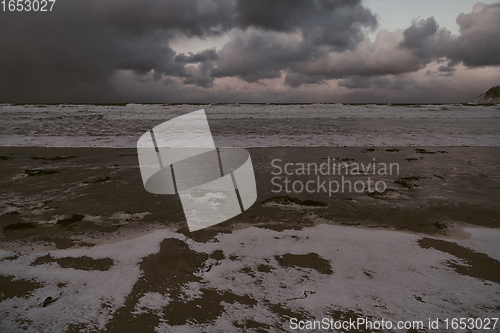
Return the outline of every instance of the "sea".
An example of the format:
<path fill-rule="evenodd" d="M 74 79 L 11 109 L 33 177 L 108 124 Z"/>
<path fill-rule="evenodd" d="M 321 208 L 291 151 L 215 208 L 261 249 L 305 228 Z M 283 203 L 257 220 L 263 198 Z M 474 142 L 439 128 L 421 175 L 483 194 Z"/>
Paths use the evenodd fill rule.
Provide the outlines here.
<path fill-rule="evenodd" d="M 115 104 L 105 105 L 83 104 L 0 104 L 0 146 L 79 147 L 104 147 L 133 148 L 142 134 L 157 125 L 175 117 L 201 109 L 205 109 L 215 144 L 219 147 L 305 147 L 430 146 L 500 146 L 500 105 L 444 104 L 236 104 Z"/>

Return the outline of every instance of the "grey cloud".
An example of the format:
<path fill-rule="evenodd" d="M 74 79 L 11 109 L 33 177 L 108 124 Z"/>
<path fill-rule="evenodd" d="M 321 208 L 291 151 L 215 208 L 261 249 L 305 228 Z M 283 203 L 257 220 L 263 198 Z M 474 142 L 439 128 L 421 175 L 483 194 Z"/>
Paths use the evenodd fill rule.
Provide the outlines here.
<path fill-rule="evenodd" d="M 254 0 L 250 1 L 244 0 L 237 0 L 237 16 L 243 28 L 253 27 L 280 32 L 295 32 L 300 31 L 306 41 L 315 45 L 327 45 L 338 52 L 347 49 L 351 49 L 364 38 L 362 28 L 375 28 L 378 23 L 373 13 L 361 5 L 361 0 Z"/>
<path fill-rule="evenodd" d="M 474 8 L 472 13 L 465 14 L 463 13 L 458 16 L 456 21 L 460 28 L 460 34 L 457 36 L 452 36 L 450 32 L 444 28 L 439 28 L 433 17 L 413 23 L 412 26 L 404 31 L 404 38 L 400 44 L 400 47 L 411 50 L 414 54 L 424 59 L 428 62 L 444 57 L 451 61 L 447 69 L 443 67 L 439 70 L 451 72 L 451 67 L 461 63 L 468 67 L 500 66 L 500 3 L 496 3 L 487 5 L 481 3 L 477 3 Z"/>
<path fill-rule="evenodd" d="M 183 82 L 185 84 L 191 84 L 199 87 L 208 88 L 213 86 L 214 78 L 212 75 L 212 69 L 214 65 L 214 61 L 219 57 L 215 49 L 208 49 L 201 52 L 196 53 L 180 54 L 176 55 L 174 60 L 178 63 L 192 64 L 199 63 L 197 66 L 192 65 L 186 66 L 187 75 Z"/>
<path fill-rule="evenodd" d="M 404 89 L 409 86 L 415 83 L 414 79 L 396 78 L 392 80 L 387 77 L 368 77 L 355 76 L 347 78 L 338 81 L 339 86 L 344 87 L 350 89 L 368 89 L 372 88 L 377 89 L 400 90 Z"/>
<path fill-rule="evenodd" d="M 457 22 L 461 28 L 459 36 L 453 36 L 446 28 L 440 28 L 434 18 L 416 21 L 399 36 L 397 32 L 380 31 L 373 43 L 365 40 L 359 43 L 355 49 L 340 53 L 330 53 L 312 61 L 310 59 L 290 66 L 285 78 L 285 84 L 294 87 L 313 82 L 320 83 L 327 79 L 341 79 L 338 84 L 350 89 L 383 87 L 385 80 L 373 79 L 377 77 L 415 72 L 423 68 L 433 61 L 447 62 L 440 66 L 436 72 L 429 71 L 427 75 L 438 76 L 453 76 L 456 70 L 456 66 L 461 63 L 469 67 L 500 66 L 500 3 L 488 5 L 479 3 L 474 6 L 473 13 L 458 15 Z M 400 84 L 409 84 L 404 82 L 397 82 L 397 84 L 387 84 L 386 89 L 398 88 Z"/>
<path fill-rule="evenodd" d="M 251 1 L 239 0 L 237 4 L 237 17 L 240 21 L 241 27 L 247 29 L 236 34 L 232 40 L 225 45 L 219 53 L 219 57 L 212 72 L 215 77 L 237 77 L 248 82 L 256 82 L 262 79 L 271 79 L 280 77 L 282 71 L 288 71 L 286 83 L 292 86 L 297 86 L 303 83 L 308 84 L 317 83 L 324 80 L 310 77 L 306 72 L 293 76 L 294 68 L 307 61 L 315 61 L 325 56 L 330 52 L 341 52 L 354 49 L 364 38 L 363 29 L 371 29 L 377 26 L 376 17 L 357 0 L 279 0 L 273 1 L 257 0 Z"/>
<path fill-rule="evenodd" d="M 391 32 L 383 30 L 378 33 L 374 42 L 367 40 L 361 42 L 355 50 L 341 53 L 326 53 L 314 60 L 308 60 L 295 64 L 287 73 L 285 79 L 285 84 L 294 87 L 298 87 L 303 84 L 310 84 L 314 82 L 321 83 L 329 79 L 341 79 L 355 77 L 364 77 L 368 78 L 387 75 L 395 75 L 412 72 L 416 71 L 425 66 L 425 62 L 411 52 L 397 47 L 399 42 L 402 37 L 399 32 Z"/>
<path fill-rule="evenodd" d="M 357 77 L 352 77 L 340 80 L 338 81 L 339 86 L 344 87 L 350 89 L 366 89 L 371 88 L 374 83 L 378 86 L 387 87 L 390 83 L 389 79 L 385 78 L 377 78 L 373 79 L 365 77 L 355 76 Z"/>
<path fill-rule="evenodd" d="M 124 25 L 129 21 L 131 28 L 138 24 L 135 20 L 141 17 L 137 4 L 143 4 L 146 9 L 153 3 L 147 1 L 139 2 L 71 0 L 56 3 L 52 12 L 43 13 L 0 13 L 0 44 L 3 48 L 0 57 L 0 100 L 8 102 L 95 102 L 114 101 L 119 92 L 115 91 L 111 80 L 116 71 L 129 70 L 136 74 L 138 81 L 144 81 L 151 76 L 158 80 L 168 75 L 186 78 L 192 74 L 185 69 L 184 64 L 175 61 L 176 52 L 168 45 L 169 32 L 157 29 L 126 29 Z M 190 15 L 200 19 L 194 24 L 207 30 L 220 25 L 216 19 L 202 19 L 200 11 L 176 13 L 187 20 Z M 117 10 L 112 15 L 101 6 L 111 6 Z M 214 11 L 209 9 L 205 11 L 210 18 Z M 191 6 L 194 1 L 186 0 L 182 2 Z M 174 22 L 171 26 L 178 28 L 183 26 Z M 182 3 L 170 2 L 167 3 L 173 6 Z M 196 31 L 187 29 L 187 33 L 197 33 Z M 200 6 L 210 6 L 207 2 Z M 145 25 L 152 23 L 140 21 Z M 137 12 L 137 18 L 131 12 Z"/>
<path fill-rule="evenodd" d="M 4 101 L 27 102 L 64 101 L 102 101 L 108 98 L 113 92 L 108 80 L 113 73 L 118 51 L 113 36 L 113 31 L 98 22 L 89 26 L 86 18 L 93 16 L 91 4 L 86 1 L 56 2 L 54 12 L 40 13 L 29 12 L 25 13 L 0 13 L 0 43 L 2 50 L 0 54 L 0 99 Z"/>
<path fill-rule="evenodd" d="M 205 72 L 199 68 L 194 66 L 189 66 L 188 65 L 187 70 L 189 72 L 189 76 L 183 80 L 184 85 L 185 84 L 191 84 L 199 87 L 206 88 L 213 86 L 213 83 L 214 79 Z"/>
<path fill-rule="evenodd" d="M 340 51 L 353 48 L 363 37 L 363 29 L 376 26 L 375 16 L 361 5 L 360 0 L 276 0 L 276 6 L 267 1 L 218 0 L 105 0 L 73 0 L 57 2 L 53 11 L 42 15 L 38 13 L 1 13 L 0 28 L 2 32 L 17 32 L 0 34 L 1 51 L 0 56 L 0 100 L 8 102 L 89 102 L 112 101 L 121 93 L 113 88 L 112 79 L 119 70 L 132 71 L 139 82 L 146 82 L 152 78 L 163 82 L 167 77 L 180 78 L 185 84 L 210 87 L 217 76 L 240 77 L 250 82 L 265 78 L 276 78 L 289 64 L 317 57 L 326 48 Z M 242 45 L 238 45 L 239 40 L 231 41 L 218 55 L 214 49 L 195 54 L 177 54 L 169 45 L 169 38 L 178 33 L 203 38 L 224 33 L 232 29 L 240 29 L 240 34 L 257 30 L 261 32 L 261 36 L 248 38 Z M 305 40 L 298 42 L 290 41 L 288 33 L 301 33 Z M 256 13 L 265 13 L 264 18 L 258 20 Z M 277 14 L 275 22 L 269 19 Z"/>
<path fill-rule="evenodd" d="M 214 49 L 208 49 L 201 52 L 193 54 L 191 52 L 186 55 L 182 53 L 175 56 L 175 61 L 177 62 L 188 63 L 196 63 L 216 60 L 218 56 L 216 50 Z"/>
<path fill-rule="evenodd" d="M 444 66 L 444 65 L 439 67 L 438 70 L 441 73 L 449 73 L 451 74 L 456 71 L 455 64 L 453 62 L 449 62 L 448 65 Z"/>
<path fill-rule="evenodd" d="M 463 62 L 467 67 L 500 66 L 500 3 L 496 3 L 488 5 L 479 3 L 474 6 L 474 12 L 467 14 L 460 14 L 457 18 L 457 23 L 460 27 L 460 34 L 454 42 L 453 48 L 447 52 L 448 58 L 458 62 Z"/>
<path fill-rule="evenodd" d="M 456 67 L 458 64 L 458 62 L 454 60 L 451 60 L 447 61 L 446 59 L 442 59 L 437 61 L 438 64 L 441 63 L 448 61 L 446 65 L 442 65 L 438 68 L 438 72 L 443 73 L 443 75 L 447 75 L 452 76 L 455 71 L 456 71 Z"/>
<path fill-rule="evenodd" d="M 157 76 L 166 75 L 170 75 L 182 77 L 188 76 L 183 64 L 179 63 L 175 61 L 176 52 L 168 46 L 168 42 L 161 34 L 156 36 L 149 36 L 141 38 L 133 38 L 125 40 L 120 40 L 116 41 L 117 55 L 115 65 L 116 69 L 131 70 L 137 75 L 143 75 L 148 73 L 154 71 Z"/>
<path fill-rule="evenodd" d="M 400 44 L 401 47 L 407 48 L 413 50 L 415 54 L 421 57 L 425 57 L 432 56 L 432 50 L 429 50 L 429 45 L 433 42 L 432 38 L 436 33 L 439 27 L 437 23 L 433 17 L 432 17 L 425 20 L 421 20 L 413 23 L 410 27 L 405 30 L 403 34 L 404 38 Z"/>
<path fill-rule="evenodd" d="M 261 28 L 264 30 L 271 30 L 285 32 L 289 32 L 295 30 L 297 27 L 297 23 L 301 21 L 302 14 L 307 10 L 308 6 L 307 2 L 303 0 L 276 0 L 274 1 L 260 0 L 247 1 L 243 0 L 239 0 L 236 2 L 237 14 L 240 24 L 244 29 L 252 26 Z"/>
<path fill-rule="evenodd" d="M 201 36 L 218 35 L 234 27 L 235 5 L 234 0 L 149 0 L 145 1 L 137 0 L 94 0 L 94 6 L 97 16 L 100 20 L 110 24 L 127 33 L 143 34 L 160 29 L 165 30 L 174 30 L 179 31 L 189 36 Z"/>
<path fill-rule="evenodd" d="M 311 55 L 312 49 L 305 46 L 302 42 L 284 34 L 275 32 L 267 32 L 251 30 L 237 34 L 233 39 L 225 45 L 219 53 L 219 58 L 216 62 L 216 67 L 213 68 L 212 72 L 215 77 L 237 77 L 249 82 L 255 82 L 262 79 L 271 78 L 277 78 L 281 76 L 281 71 L 289 67 L 291 63 L 307 60 Z"/>
<path fill-rule="evenodd" d="M 285 73 L 285 86 L 294 87 L 320 85 L 331 79 L 339 79 L 341 86 L 354 89 L 362 87 L 393 89 L 398 80 L 384 80 L 387 75 L 415 72 L 435 60 L 446 59 L 433 76 L 452 75 L 460 62 L 469 67 L 500 66 L 500 4 L 487 5 L 476 4 L 472 13 L 458 15 L 460 34 L 454 37 L 432 18 L 415 22 L 404 32 L 381 31 L 373 43 L 364 37 L 364 32 L 377 26 L 376 16 L 358 0 L 109 0 L 70 0 L 56 2 L 53 13 L 0 13 L 0 102 L 111 102 L 132 96 L 120 90 L 115 78 L 130 79 L 132 73 L 136 83 L 148 88 L 163 81 L 171 89 L 186 86 L 197 93 L 205 89 L 218 86 L 214 82 L 217 78 L 236 77 L 248 82 L 279 78 Z M 168 43 L 171 37 L 180 35 L 203 38 L 230 32 L 233 37 L 220 51 L 209 49 L 197 53 L 177 54 Z"/>
<path fill-rule="evenodd" d="M 327 78 L 323 75 L 313 75 L 301 74 L 296 72 L 288 71 L 285 76 L 284 84 L 291 87 L 295 88 L 299 87 L 303 85 L 309 85 L 322 84 L 326 83 Z"/>

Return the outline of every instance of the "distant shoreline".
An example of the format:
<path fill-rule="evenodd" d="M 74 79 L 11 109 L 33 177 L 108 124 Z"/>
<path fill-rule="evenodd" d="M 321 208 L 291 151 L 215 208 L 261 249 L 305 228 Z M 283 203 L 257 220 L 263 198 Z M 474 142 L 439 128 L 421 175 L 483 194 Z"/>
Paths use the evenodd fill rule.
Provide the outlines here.
<path fill-rule="evenodd" d="M 420 105 L 424 105 L 428 106 L 435 105 L 452 105 L 475 106 L 494 106 L 500 103 L 487 103 L 465 102 L 420 103 L 379 103 L 375 102 L 371 103 L 341 102 L 324 102 L 320 103 L 316 102 L 300 102 L 281 103 L 279 102 L 273 103 L 241 102 L 196 102 L 198 103 L 180 102 L 165 103 L 161 102 L 141 103 L 130 102 L 118 103 L 34 103 L 0 103 L 0 107 L 3 106 L 49 106 L 72 105 L 82 105 L 105 106 L 116 106 L 139 105 L 163 105 L 167 106 L 190 105 L 200 106 L 207 105 L 240 105 L 238 104 L 247 105 L 339 105 L 373 105 L 403 106 Z"/>

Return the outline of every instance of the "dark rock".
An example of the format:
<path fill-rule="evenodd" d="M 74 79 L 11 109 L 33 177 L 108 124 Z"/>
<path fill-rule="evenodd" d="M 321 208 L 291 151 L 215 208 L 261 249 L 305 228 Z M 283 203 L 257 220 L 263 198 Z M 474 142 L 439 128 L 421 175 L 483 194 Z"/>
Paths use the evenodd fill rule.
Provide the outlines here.
<path fill-rule="evenodd" d="M 500 103 L 500 85 L 499 85 L 489 89 L 488 91 L 484 93 L 470 101 L 468 102 L 470 103 L 487 104 L 491 104 Z"/>

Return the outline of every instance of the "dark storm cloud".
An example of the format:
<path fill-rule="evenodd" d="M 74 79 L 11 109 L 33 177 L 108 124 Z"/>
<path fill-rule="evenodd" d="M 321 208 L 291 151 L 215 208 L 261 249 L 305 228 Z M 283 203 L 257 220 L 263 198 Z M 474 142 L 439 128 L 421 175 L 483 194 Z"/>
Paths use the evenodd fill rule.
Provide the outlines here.
<path fill-rule="evenodd" d="M 144 75 L 152 71 L 159 75 L 170 75 L 184 77 L 188 75 L 183 65 L 175 61 L 176 52 L 168 46 L 168 41 L 161 35 L 149 35 L 141 38 L 137 37 L 130 37 L 126 39 L 115 41 L 116 52 L 115 65 L 116 69 L 130 70 L 139 75 Z"/>
<path fill-rule="evenodd" d="M 182 82 L 185 84 L 190 84 L 204 88 L 208 88 L 213 86 L 214 78 L 211 74 L 211 71 L 214 65 L 214 61 L 219 57 L 215 49 L 207 49 L 197 53 L 188 53 L 188 55 L 182 53 L 175 56 L 174 62 L 186 64 L 198 64 L 197 66 L 191 65 L 186 66 L 186 70 L 188 74 Z"/>
<path fill-rule="evenodd" d="M 0 102 L 110 102 L 131 96 L 116 87 L 124 87 L 118 80 L 132 80 L 146 87 L 161 83 L 168 88 L 162 101 L 173 97 L 175 89 L 182 89 L 186 86 L 196 92 L 209 88 L 218 89 L 217 78 L 238 78 L 247 82 L 284 77 L 285 85 L 296 88 L 323 84 L 338 78 L 340 86 L 352 89 L 367 88 L 393 89 L 411 83 L 388 77 L 418 71 L 434 60 L 444 62 L 432 76 L 453 75 L 457 64 L 475 67 L 500 65 L 500 4 L 487 5 L 476 4 L 472 13 L 458 15 L 460 35 L 454 36 L 431 18 L 415 22 L 403 32 L 380 31 L 373 43 L 363 35 L 377 26 L 376 16 L 358 0 L 105 0 L 69 0 L 56 2 L 53 12 L 39 13 L 0 12 Z M 219 50 L 209 49 L 196 53 L 178 54 L 168 43 L 175 36 L 204 38 L 226 34 L 232 38 Z"/>
<path fill-rule="evenodd" d="M 155 11 L 152 6 L 161 1 L 104 1 L 72 0 L 56 2 L 53 12 L 37 13 L 0 13 L 0 44 L 2 48 L 0 55 L 0 100 L 10 102 L 90 102 L 113 101 L 118 92 L 114 91 L 111 82 L 112 76 L 119 70 L 129 70 L 136 74 L 138 80 L 147 80 L 148 75 L 152 73 L 154 78 L 158 79 L 162 76 L 174 76 L 186 79 L 193 74 L 185 68 L 184 64 L 175 61 L 176 52 L 168 45 L 168 31 L 161 30 L 162 12 L 170 19 L 173 14 L 177 20 L 167 20 L 163 27 L 182 31 L 188 34 L 211 34 L 222 26 L 214 13 L 219 5 L 188 0 L 163 2 L 161 6 Z M 172 8 L 165 8 L 167 2 Z"/>
<path fill-rule="evenodd" d="M 352 49 L 363 39 L 363 28 L 373 28 L 376 24 L 375 16 L 361 5 L 361 0 L 281 0 L 271 1 L 217 0 L 105 0 L 73 0 L 56 2 L 53 12 L 39 13 L 2 12 L 0 20 L 0 46 L 0 100 L 22 102 L 89 102 L 111 101 L 121 93 L 113 89 L 112 78 L 119 70 L 131 71 L 140 83 L 152 79 L 172 82 L 171 78 L 177 78 L 177 82 L 202 87 L 211 87 L 215 77 L 239 77 L 250 82 L 265 78 L 275 78 L 291 64 L 312 59 L 327 51 L 342 51 Z M 175 33 L 203 38 L 222 34 L 232 29 L 239 30 L 242 35 L 247 31 L 260 31 L 258 35 L 233 39 L 218 55 L 214 49 L 195 54 L 177 54 L 169 45 L 169 40 Z M 301 34 L 302 41 L 290 41 L 289 33 Z"/>
<path fill-rule="evenodd" d="M 311 58 L 316 50 L 307 46 L 301 41 L 296 40 L 282 33 L 272 32 L 256 31 L 252 31 L 242 32 L 238 34 L 230 41 L 225 45 L 219 53 L 219 58 L 216 63 L 216 67 L 212 69 L 212 74 L 216 77 L 231 77 L 235 76 L 248 82 L 255 82 L 262 79 L 277 78 L 281 76 L 281 70 L 288 68 L 294 63 L 304 61 Z"/>
<path fill-rule="evenodd" d="M 182 82 L 185 84 L 191 84 L 197 86 L 197 87 L 208 88 L 213 86 L 214 78 L 207 73 L 207 69 L 202 66 L 194 67 L 196 66 L 187 66 L 187 70 L 189 74 Z"/>
<path fill-rule="evenodd" d="M 299 31 L 307 42 L 314 45 L 327 45 L 337 51 L 353 48 L 364 37 L 361 27 L 373 28 L 377 27 L 377 20 L 373 13 L 361 5 L 361 0 L 254 0 L 250 1 L 244 0 L 237 0 L 237 16 L 243 28 L 255 27 L 267 30 L 282 32 L 294 32 Z"/>
<path fill-rule="evenodd" d="M 143 34 L 153 30 L 172 30 L 180 31 L 189 36 L 201 36 L 218 35 L 234 27 L 235 23 L 235 5 L 234 0 L 140 0 L 94 0 L 94 6 L 97 17 L 102 21 L 111 24 L 120 30 L 128 33 Z"/>
<path fill-rule="evenodd" d="M 460 35 L 453 41 L 453 45 L 447 50 L 446 54 L 449 59 L 458 62 L 462 62 L 467 66 L 471 67 L 492 66 L 496 66 L 500 65 L 500 3 L 497 3 L 488 5 L 476 4 L 472 13 L 466 14 L 460 14 L 457 18 L 457 23 L 460 27 Z"/>
<path fill-rule="evenodd" d="M 208 36 L 219 34 L 234 26 L 234 0 L 211 1 L 191 0 L 148 1 L 114 0 L 72 0 L 56 2 L 53 12 L 37 13 L 0 12 L 0 100 L 7 102 L 99 102 L 115 100 L 119 93 L 113 89 L 111 79 L 118 70 L 131 70 L 142 83 L 151 79 L 164 80 L 166 76 L 178 77 L 188 83 L 207 87 L 206 68 L 186 68 L 184 62 L 196 61 L 200 56 L 213 61 L 215 52 L 208 50 L 203 55 L 184 56 L 176 59 L 176 53 L 169 45 L 168 39 L 175 31 L 191 36 Z"/>
<path fill-rule="evenodd" d="M 96 23 L 90 25 L 86 18 L 92 15 L 92 9 L 88 1 L 72 1 L 70 10 L 67 9 L 69 2 L 65 1 L 55 4 L 65 12 L 57 11 L 46 13 L 14 13 L 0 12 L 0 45 L 2 50 L 0 54 L 0 100 L 5 101 L 32 102 L 39 101 L 57 101 L 58 96 L 67 101 L 83 99 L 88 95 L 98 100 L 104 99 L 109 91 L 108 77 L 113 74 L 116 49 L 113 43 L 107 42 L 113 39 L 111 31 Z"/>
<path fill-rule="evenodd" d="M 436 33 L 438 30 L 438 25 L 433 17 L 425 20 L 421 20 L 412 24 L 412 25 L 403 32 L 404 38 L 402 42 L 400 43 L 401 47 L 407 48 L 413 50 L 414 53 L 421 57 L 427 57 L 432 56 L 432 51 L 429 46 L 433 42 L 431 39 Z"/>
<path fill-rule="evenodd" d="M 226 77 L 235 76 L 247 82 L 254 82 L 264 79 L 279 78 L 283 69 L 293 73 L 295 67 L 306 61 L 313 61 L 332 52 L 341 52 L 354 49 L 364 38 L 364 29 L 374 29 L 377 25 L 376 17 L 357 0 L 277 0 L 273 1 L 261 0 L 248 1 L 240 0 L 237 4 L 237 17 L 242 28 L 250 28 L 235 35 L 233 39 L 225 45 L 219 54 L 219 58 L 212 73 L 215 77 Z M 317 83 L 323 80 L 309 75 L 296 75 L 287 80 L 292 86 L 302 84 Z"/>
<path fill-rule="evenodd" d="M 448 65 L 440 67 L 439 72 L 452 72 L 452 67 L 460 63 L 468 67 L 500 66 L 500 3 L 485 5 L 478 2 L 474 7 L 473 12 L 466 14 L 462 13 L 458 16 L 456 21 L 460 28 L 460 35 L 452 36 L 450 32 L 444 28 L 439 28 L 437 22 L 432 18 L 415 22 L 409 28 L 404 31 L 404 39 L 400 42 L 401 47 L 412 51 L 416 55 L 428 61 L 426 62 L 444 57 L 450 61 Z"/>

